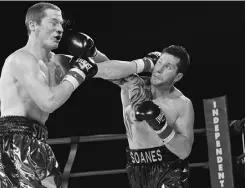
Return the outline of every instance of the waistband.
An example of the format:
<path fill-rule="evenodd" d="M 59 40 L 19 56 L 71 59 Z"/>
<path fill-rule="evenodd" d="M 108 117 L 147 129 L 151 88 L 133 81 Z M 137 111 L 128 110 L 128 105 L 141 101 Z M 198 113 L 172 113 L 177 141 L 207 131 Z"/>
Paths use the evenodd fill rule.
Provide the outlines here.
<path fill-rule="evenodd" d="M 25 134 L 30 135 L 30 136 L 42 141 L 46 141 L 48 137 L 48 131 L 46 126 L 41 124 L 36 121 L 23 116 L 4 116 L 0 117 L 0 136 L 3 136 L 9 134 Z"/>
<path fill-rule="evenodd" d="M 129 146 L 126 150 L 127 155 L 127 159 L 128 163 L 135 164 L 143 164 L 156 163 L 174 161 L 180 158 L 178 157 L 174 154 L 164 145 L 160 147 L 156 147 L 145 149 L 130 149 Z"/>

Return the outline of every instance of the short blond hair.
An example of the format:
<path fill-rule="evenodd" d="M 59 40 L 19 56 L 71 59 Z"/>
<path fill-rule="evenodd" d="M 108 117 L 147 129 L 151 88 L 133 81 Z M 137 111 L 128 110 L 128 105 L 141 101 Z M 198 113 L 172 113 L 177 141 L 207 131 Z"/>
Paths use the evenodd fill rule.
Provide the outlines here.
<path fill-rule="evenodd" d="M 40 24 L 42 19 L 42 18 L 46 16 L 45 11 L 45 10 L 49 9 L 58 10 L 56 11 L 61 11 L 61 9 L 57 6 L 53 4 L 45 2 L 40 2 L 31 6 L 28 10 L 26 14 L 25 20 L 25 24 L 27 28 L 28 36 L 30 33 L 29 22 L 32 21 L 37 22 L 35 23 Z"/>

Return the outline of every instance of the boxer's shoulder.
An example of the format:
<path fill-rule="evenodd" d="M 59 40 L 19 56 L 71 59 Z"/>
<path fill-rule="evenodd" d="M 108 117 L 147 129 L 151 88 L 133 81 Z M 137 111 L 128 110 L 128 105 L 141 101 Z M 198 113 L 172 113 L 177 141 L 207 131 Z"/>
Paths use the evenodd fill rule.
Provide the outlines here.
<path fill-rule="evenodd" d="M 125 82 L 126 83 L 131 85 L 132 86 L 137 86 L 135 85 L 140 86 L 145 86 L 145 80 L 137 74 L 132 74 L 124 78 Z"/>
<path fill-rule="evenodd" d="M 31 66 L 36 65 L 37 60 L 34 55 L 27 51 L 27 50 L 20 49 L 12 53 L 6 58 L 5 62 L 5 66 L 9 67 L 16 66 Z"/>
<path fill-rule="evenodd" d="M 146 86 L 150 86 L 151 85 L 150 76 L 141 76 L 141 77 L 145 83 Z"/>
<path fill-rule="evenodd" d="M 53 55 L 52 55 L 54 59 L 54 60 L 59 61 L 70 61 L 71 60 L 73 56 L 65 54 L 55 54 L 52 52 Z"/>
<path fill-rule="evenodd" d="M 166 106 L 172 109 L 176 109 L 176 111 L 181 111 L 185 109 L 191 105 L 192 105 L 191 100 L 182 93 L 181 91 L 176 88 L 175 88 L 171 95 L 170 95 L 167 97 L 161 98 L 163 97 L 158 98 L 154 100 L 155 103 L 161 106 Z"/>
<path fill-rule="evenodd" d="M 180 91 L 177 89 L 176 97 L 174 98 L 175 100 L 174 99 L 174 104 L 179 111 L 180 112 L 182 113 L 183 112 L 187 111 L 187 109 L 193 109 L 192 103 L 191 100 Z"/>
<path fill-rule="evenodd" d="M 168 98 L 169 98 L 178 102 L 183 102 L 189 100 L 180 90 L 175 87 L 174 88 L 171 94 Z"/>
<path fill-rule="evenodd" d="M 176 100 L 177 98 L 177 102 L 178 102 L 185 105 L 192 102 L 191 101 L 187 96 L 186 96 L 179 90 L 176 88 L 175 87 L 176 94 L 175 95 Z"/>
<path fill-rule="evenodd" d="M 143 85 L 144 84 L 144 80 L 138 75 L 136 74 L 132 74 L 130 75 L 122 78 L 116 79 L 112 79 L 109 81 L 113 82 L 113 83 L 118 85 L 121 86 L 122 89 L 127 90 L 131 88 L 133 86 L 139 85 Z"/>

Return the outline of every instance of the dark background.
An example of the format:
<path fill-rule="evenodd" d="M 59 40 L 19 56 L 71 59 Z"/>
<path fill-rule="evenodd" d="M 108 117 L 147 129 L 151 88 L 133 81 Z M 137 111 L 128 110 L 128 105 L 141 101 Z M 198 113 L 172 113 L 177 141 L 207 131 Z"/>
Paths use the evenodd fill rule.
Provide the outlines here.
<path fill-rule="evenodd" d="M 229 120 L 242 119 L 245 115 L 245 66 L 245 23 L 244 2 L 130 2 L 57 2 L 52 2 L 59 6 L 64 12 L 64 18 L 71 20 L 74 24 L 70 26 L 87 34 L 93 38 L 98 49 L 107 55 L 110 59 L 131 60 L 142 57 L 152 51 L 160 51 L 165 47 L 172 44 L 178 44 L 184 46 L 191 56 L 191 65 L 185 77 L 177 86 L 184 94 L 192 100 L 195 112 L 195 128 L 205 128 L 204 116 L 202 99 L 227 95 Z M 119 88 L 111 83 L 100 79 L 94 79 L 84 83 L 74 92 L 69 100 L 60 108 L 50 115 L 47 125 L 49 129 L 49 138 L 55 138 L 101 134 L 125 134 L 123 122 Z M 93 170 L 105 170 L 121 168 L 125 168 L 125 149 L 128 145 L 126 140 L 119 141 L 79 144 L 78 152 L 71 172 L 83 172 Z M 2 66 L 6 57 L 15 50 L 25 45 L 27 41 L 26 29 L 24 24 L 26 10 L 36 2 L 0 2 L 1 10 L 0 14 L 1 20 L 1 28 L 0 33 L 2 46 L 0 60 Z M 128 187 L 126 174 L 97 176 L 82 178 L 70 178 L 70 187 L 110 187 Z M 192 152 L 190 158 L 190 162 L 203 162 L 208 161 L 206 139 L 205 135 L 196 135 Z M 201 168 L 192 168 L 190 181 L 191 187 L 210 187 L 208 170 Z M 70 150 L 70 145 L 52 145 L 62 171 Z M 237 156 L 242 154 L 241 137 L 231 129 L 232 155 Z M 244 176 L 240 165 L 234 165 L 234 174 L 236 178 L 237 187 L 244 187 L 240 182 Z M 58 53 L 66 53 L 65 43 L 61 42 L 61 47 L 54 52 Z"/>

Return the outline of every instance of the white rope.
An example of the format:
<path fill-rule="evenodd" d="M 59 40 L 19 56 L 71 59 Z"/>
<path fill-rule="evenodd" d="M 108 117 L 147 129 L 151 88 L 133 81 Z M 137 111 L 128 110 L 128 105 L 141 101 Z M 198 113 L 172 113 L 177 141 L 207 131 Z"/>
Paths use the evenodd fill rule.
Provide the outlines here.
<path fill-rule="evenodd" d="M 107 135 L 99 135 L 81 136 L 80 135 L 78 143 L 84 142 L 82 143 L 86 142 L 103 141 L 115 140 L 119 140 L 126 139 L 126 134 L 109 134 Z M 71 143 L 71 138 L 69 137 L 65 138 L 61 138 L 49 139 L 48 138 L 47 143 L 51 145 L 60 144 L 67 144 Z M 195 129 L 194 132 L 195 134 L 200 133 L 204 133 L 207 131 L 204 129 Z"/>
<path fill-rule="evenodd" d="M 128 172 L 125 170 L 127 169 L 113 169 L 115 170 L 110 170 L 94 171 L 84 172 L 72 173 L 71 172 L 70 177 L 80 177 L 91 176 L 102 175 L 119 174 Z M 193 167 L 199 167 L 208 168 L 208 166 L 207 162 L 203 162 L 205 163 L 192 163 L 188 165 L 192 168 Z"/>
<path fill-rule="evenodd" d="M 242 136 L 242 141 L 243 149 L 243 153 L 245 153 L 245 144 L 244 141 L 245 143 L 244 137 L 245 135 L 243 131 Z"/>

